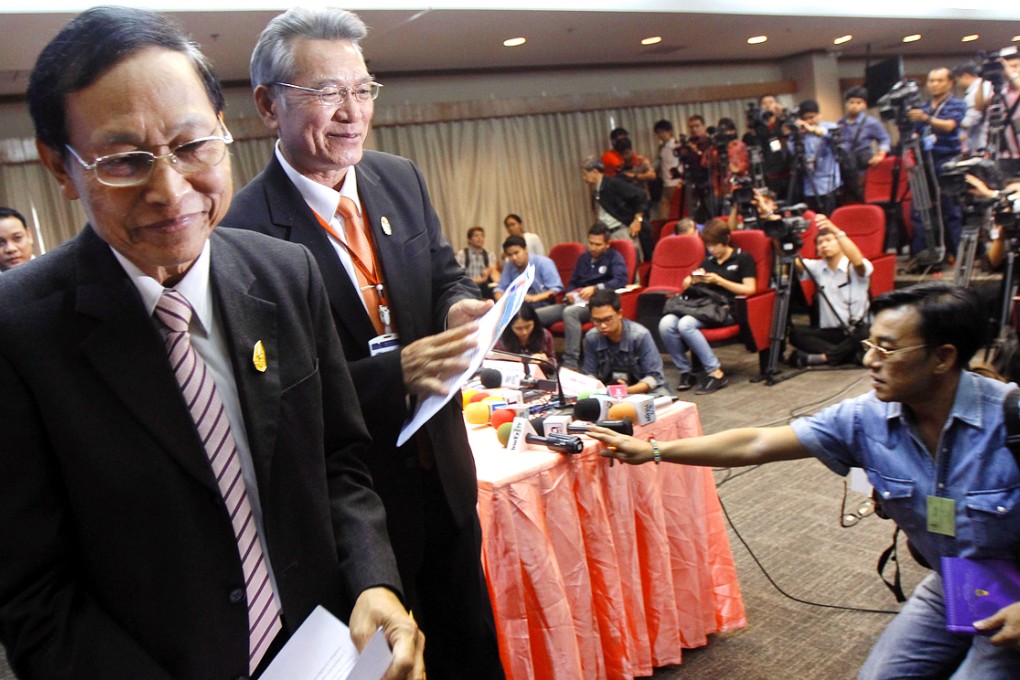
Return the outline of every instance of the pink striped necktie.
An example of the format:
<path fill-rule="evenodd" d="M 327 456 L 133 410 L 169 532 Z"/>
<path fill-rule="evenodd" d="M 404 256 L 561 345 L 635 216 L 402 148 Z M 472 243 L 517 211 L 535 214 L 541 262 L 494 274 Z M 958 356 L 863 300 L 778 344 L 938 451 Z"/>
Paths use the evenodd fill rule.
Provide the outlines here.
<path fill-rule="evenodd" d="M 249 672 L 253 673 L 271 643 L 281 628 L 280 618 L 242 474 L 239 456 L 223 404 L 206 364 L 192 346 L 188 329 L 193 311 L 186 299 L 177 291 L 165 290 L 157 304 L 154 314 L 168 331 L 165 341 L 171 365 L 208 456 L 221 494 L 230 517 L 242 563 L 248 607 L 249 633 Z"/>

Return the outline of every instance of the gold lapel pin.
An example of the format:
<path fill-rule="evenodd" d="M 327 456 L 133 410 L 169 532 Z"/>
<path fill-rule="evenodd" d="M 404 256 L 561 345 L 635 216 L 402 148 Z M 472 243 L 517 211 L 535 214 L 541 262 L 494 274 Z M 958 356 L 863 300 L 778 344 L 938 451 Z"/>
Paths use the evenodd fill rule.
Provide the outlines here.
<path fill-rule="evenodd" d="M 260 372 L 265 372 L 267 369 L 267 360 L 264 346 L 261 340 L 258 340 L 254 346 L 252 359 L 254 367 Z"/>
<path fill-rule="evenodd" d="M 384 234 L 388 236 L 392 235 L 392 231 L 389 220 L 386 216 L 382 216 L 380 221 L 382 230 Z"/>

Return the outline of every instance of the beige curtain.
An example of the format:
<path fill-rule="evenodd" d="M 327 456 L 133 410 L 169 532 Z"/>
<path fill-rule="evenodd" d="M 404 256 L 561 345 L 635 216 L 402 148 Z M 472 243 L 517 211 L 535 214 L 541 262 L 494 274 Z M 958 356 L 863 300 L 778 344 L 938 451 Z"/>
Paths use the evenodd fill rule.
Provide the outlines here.
<path fill-rule="evenodd" d="M 700 112 L 711 126 L 723 115 L 743 124 L 743 100 L 730 100 L 687 105 L 641 107 L 382 127 L 374 128 L 368 146 L 412 159 L 423 172 L 446 235 L 456 249 L 466 245 L 466 229 L 477 224 L 485 228 L 488 248 L 498 252 L 505 235 L 501 219 L 509 212 L 521 214 L 527 230 L 537 232 L 548 249 L 558 242 L 582 240 L 592 219 L 588 189 L 581 180 L 579 163 L 585 156 L 601 154 L 609 146 L 608 133 L 614 126 L 627 128 L 638 152 L 654 161 L 658 146 L 651 129 L 658 119 L 671 120 L 678 132 L 684 131 L 687 116 Z M 86 219 L 78 203 L 63 200 L 58 187 L 38 161 L 33 140 L 0 140 L 0 204 L 18 209 L 31 221 L 35 212 L 45 249 L 51 249 L 76 234 Z M 241 187 L 263 168 L 271 156 L 274 139 L 261 129 L 259 120 L 228 121 L 236 140 L 231 149 L 235 188 Z"/>

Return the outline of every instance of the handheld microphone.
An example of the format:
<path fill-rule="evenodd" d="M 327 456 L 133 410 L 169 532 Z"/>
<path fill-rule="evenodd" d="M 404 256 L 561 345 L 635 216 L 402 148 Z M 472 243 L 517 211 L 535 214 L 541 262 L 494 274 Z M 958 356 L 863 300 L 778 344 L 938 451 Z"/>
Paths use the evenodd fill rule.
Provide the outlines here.
<path fill-rule="evenodd" d="M 487 368 L 482 368 L 476 374 L 483 387 L 490 389 L 498 388 L 502 386 L 503 378 L 501 372 L 495 369 Z"/>
<path fill-rule="evenodd" d="M 574 435 L 554 434 L 544 437 L 535 435 L 528 433 L 525 438 L 528 443 L 545 445 L 550 450 L 566 454 L 577 454 L 582 452 L 584 447 L 582 440 L 578 437 Z"/>
<path fill-rule="evenodd" d="M 602 406 L 598 399 L 592 398 L 579 399 L 574 405 L 573 410 L 573 419 L 591 422 L 598 420 L 602 412 Z"/>
<path fill-rule="evenodd" d="M 601 420 L 593 423 L 593 424 L 613 431 L 626 436 L 633 436 L 633 424 L 631 420 L 627 419 L 621 419 L 617 420 Z M 569 434 L 582 434 L 588 431 L 589 425 L 573 425 L 568 425 L 567 430 Z"/>

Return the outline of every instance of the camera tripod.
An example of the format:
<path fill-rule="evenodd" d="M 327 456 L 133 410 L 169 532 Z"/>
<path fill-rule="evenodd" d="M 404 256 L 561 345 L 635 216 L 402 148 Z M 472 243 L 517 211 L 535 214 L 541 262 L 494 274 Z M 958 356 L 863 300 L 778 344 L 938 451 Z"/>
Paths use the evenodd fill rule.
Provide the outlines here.
<path fill-rule="evenodd" d="M 902 149 L 901 164 L 910 154 L 914 160 L 914 165 L 908 165 L 908 183 L 910 188 L 913 207 L 920 215 L 925 249 L 914 258 L 917 263 L 923 265 L 934 265 L 942 262 L 945 256 L 945 249 L 943 237 L 943 220 L 941 206 L 941 196 L 934 167 L 929 155 L 923 151 L 921 139 L 908 130 L 901 129 Z"/>
<path fill-rule="evenodd" d="M 965 287 L 969 286 L 973 275 L 973 266 L 980 234 L 983 228 L 989 234 L 994 225 L 993 205 L 975 206 L 967 205 L 965 209 L 965 216 L 953 272 L 953 282 L 955 286 Z"/>
<path fill-rule="evenodd" d="M 794 264 L 798 257 L 798 252 L 801 245 L 799 235 L 792 238 L 785 237 L 774 243 L 779 246 L 776 273 L 777 280 L 770 333 L 770 344 L 764 365 L 759 376 L 751 378 L 750 382 L 764 382 L 768 387 L 802 374 L 806 369 L 797 369 L 784 373 L 779 370 L 778 366 L 786 336 L 795 271 Z"/>

